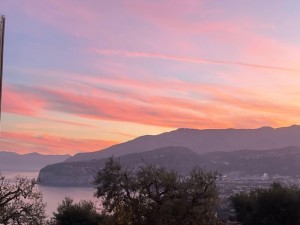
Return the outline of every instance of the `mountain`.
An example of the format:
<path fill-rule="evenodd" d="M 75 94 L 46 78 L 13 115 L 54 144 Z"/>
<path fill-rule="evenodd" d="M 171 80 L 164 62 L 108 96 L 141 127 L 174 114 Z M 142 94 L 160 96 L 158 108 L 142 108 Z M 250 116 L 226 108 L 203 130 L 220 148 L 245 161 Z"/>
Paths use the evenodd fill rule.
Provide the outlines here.
<path fill-rule="evenodd" d="M 300 174 L 300 147 L 287 147 L 278 149 L 264 150 L 241 150 L 229 152 L 213 152 L 200 155 L 184 147 L 166 147 L 140 153 L 134 153 L 119 157 L 120 162 L 124 168 L 135 169 L 141 166 L 149 164 L 159 167 L 164 167 L 169 170 L 172 169 L 177 171 L 183 175 L 187 175 L 193 167 L 198 166 L 207 170 L 218 171 L 224 175 L 232 176 L 232 174 L 240 176 L 251 175 L 256 175 L 261 176 L 266 173 L 270 175 L 295 176 Z M 98 159 L 97 160 L 70 162 L 65 162 L 47 166 L 42 169 L 39 174 L 39 181 L 41 185 L 64 186 L 86 186 L 90 185 L 93 178 L 98 170 L 104 167 L 106 159 Z"/>
<path fill-rule="evenodd" d="M 49 164 L 52 164 L 64 161 L 65 160 L 71 156 L 69 155 L 43 155 L 38 153 L 34 153 L 24 154 L 22 155 L 17 153 L 11 152 L 0 151 L 0 171 L 32 171 L 38 171 L 45 166 Z"/>
<path fill-rule="evenodd" d="M 68 162 L 82 161 L 96 159 L 105 158 L 113 155 L 116 156 L 120 156 L 132 153 L 137 153 L 170 146 L 176 146 L 185 147 L 199 154 L 217 151 L 231 151 L 244 149 L 261 150 L 278 148 L 282 148 L 288 146 L 300 146 L 300 126 L 294 124 L 294 126 L 279 128 L 264 127 L 256 129 L 210 129 L 202 130 L 182 128 L 169 132 L 156 135 L 150 135 L 142 136 L 127 142 L 109 147 L 100 151 L 85 153 L 79 153 L 65 160 Z"/>

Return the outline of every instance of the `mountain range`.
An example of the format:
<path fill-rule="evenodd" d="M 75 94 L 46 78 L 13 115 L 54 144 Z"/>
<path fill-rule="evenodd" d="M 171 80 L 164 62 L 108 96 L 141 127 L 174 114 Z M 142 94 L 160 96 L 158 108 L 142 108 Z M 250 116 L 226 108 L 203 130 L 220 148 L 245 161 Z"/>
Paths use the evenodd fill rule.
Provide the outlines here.
<path fill-rule="evenodd" d="M 10 152 L 0 151 L 0 171 L 33 171 L 39 171 L 39 170 L 47 165 L 62 162 L 71 156 L 69 155 L 44 155 L 37 153 L 20 154 L 12 152 Z"/>
<path fill-rule="evenodd" d="M 202 130 L 182 128 L 169 132 L 164 133 L 157 135 L 150 135 L 142 136 L 127 142 L 115 145 L 99 151 L 86 153 L 79 153 L 67 159 L 66 162 L 84 161 L 109 157 L 110 156 L 120 156 L 133 153 L 138 153 L 160 148 L 171 146 L 185 147 L 199 154 L 218 151 L 231 151 L 247 149 L 258 150 L 265 150 L 277 148 L 283 148 L 289 146 L 300 146 L 300 126 L 296 125 L 292 125 L 294 126 L 278 128 L 264 127 L 256 129 L 210 129 Z"/>
<path fill-rule="evenodd" d="M 178 171 L 181 175 L 187 175 L 191 168 L 197 166 L 222 173 L 229 176 L 238 174 L 239 176 L 248 175 L 261 175 L 265 173 L 272 175 L 294 176 L 299 175 L 300 167 L 300 126 L 295 125 L 288 127 L 278 128 L 264 127 L 256 129 L 213 129 L 201 130 L 181 128 L 173 131 L 164 133 L 157 135 L 150 135 L 142 136 L 127 142 L 116 145 L 110 147 L 99 151 L 86 153 L 79 153 L 72 157 L 67 157 L 64 162 L 48 165 L 41 169 L 39 175 L 39 180 L 42 185 L 65 186 L 86 186 L 90 184 L 94 176 L 98 170 L 104 167 L 106 158 L 111 156 L 118 157 L 122 165 L 130 169 L 135 169 L 143 165 L 150 164 L 160 167 L 164 167 Z"/>

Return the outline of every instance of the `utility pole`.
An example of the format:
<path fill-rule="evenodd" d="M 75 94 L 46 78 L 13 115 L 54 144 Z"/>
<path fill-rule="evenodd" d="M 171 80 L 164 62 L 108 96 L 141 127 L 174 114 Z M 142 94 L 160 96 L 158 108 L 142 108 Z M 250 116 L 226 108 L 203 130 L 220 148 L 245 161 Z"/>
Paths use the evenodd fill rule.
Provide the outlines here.
<path fill-rule="evenodd" d="M 0 19 L 0 121 L 1 123 L 1 118 L 2 106 L 1 108 L 2 102 L 2 92 L 3 74 L 3 69 L 4 47 L 4 42 L 5 24 L 5 17 L 2 15 Z"/>

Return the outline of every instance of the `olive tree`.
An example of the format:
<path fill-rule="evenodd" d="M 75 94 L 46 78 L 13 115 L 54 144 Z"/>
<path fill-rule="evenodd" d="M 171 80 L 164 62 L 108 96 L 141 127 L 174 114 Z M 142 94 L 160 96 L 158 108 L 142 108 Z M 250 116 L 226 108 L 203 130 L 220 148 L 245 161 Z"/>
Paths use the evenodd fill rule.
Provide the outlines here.
<path fill-rule="evenodd" d="M 37 184 L 35 179 L 30 180 L 30 179 L 20 177 L 16 177 L 14 181 L 8 180 L 2 175 L 0 173 L 0 224 L 9 225 L 22 225 L 39 225 L 45 223 L 45 205 L 43 201 L 41 192 L 37 188 Z"/>
<path fill-rule="evenodd" d="M 188 177 L 183 177 L 174 171 L 168 171 L 163 168 L 157 168 L 151 165 L 142 167 L 136 170 L 130 170 L 122 168 L 120 162 L 109 157 L 104 168 L 98 171 L 94 181 L 97 189 L 96 196 L 102 199 L 103 205 L 103 213 L 111 216 L 114 225 L 158 225 L 162 224 L 171 225 L 196 225 L 200 224 L 209 225 L 220 224 L 215 214 L 215 211 L 218 198 L 218 194 L 216 182 L 219 176 L 217 173 L 206 172 L 198 168 L 193 169 Z"/>

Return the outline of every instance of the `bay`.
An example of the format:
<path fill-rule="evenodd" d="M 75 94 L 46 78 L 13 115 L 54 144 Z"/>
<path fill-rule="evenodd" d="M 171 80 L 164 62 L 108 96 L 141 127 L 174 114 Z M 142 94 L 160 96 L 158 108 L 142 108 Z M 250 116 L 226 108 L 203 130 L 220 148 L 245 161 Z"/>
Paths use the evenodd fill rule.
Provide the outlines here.
<path fill-rule="evenodd" d="M 55 212 L 59 203 L 61 203 L 65 197 L 69 197 L 73 199 L 75 202 L 79 202 L 81 200 L 89 200 L 94 201 L 99 208 L 100 204 L 100 203 L 99 199 L 98 199 L 93 196 L 96 189 L 95 188 L 87 187 L 55 187 L 43 186 L 39 185 L 38 188 L 40 189 L 43 194 L 43 201 L 47 204 L 46 208 L 46 212 L 47 216 L 52 216 L 53 212 Z M 37 178 L 38 176 L 38 172 L 31 172 L 11 171 L 1 171 L 2 175 L 4 175 L 6 179 L 13 181 L 16 176 L 26 177 L 30 179 Z"/>

